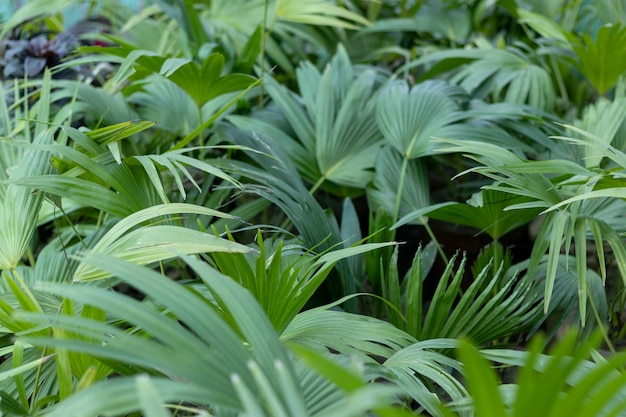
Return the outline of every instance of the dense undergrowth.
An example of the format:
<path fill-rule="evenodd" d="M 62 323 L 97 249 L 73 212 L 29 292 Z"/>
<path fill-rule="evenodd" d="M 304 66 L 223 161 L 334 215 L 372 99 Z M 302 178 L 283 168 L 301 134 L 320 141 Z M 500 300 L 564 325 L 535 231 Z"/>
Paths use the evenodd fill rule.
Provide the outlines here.
<path fill-rule="evenodd" d="M 426 0 L 404 1 L 240 0 L 152 0 L 132 11 L 116 1 L 31 0 L 5 18 L 0 31 L 0 271 L 0 412 L 7 416 L 286 416 L 626 416 L 625 296 L 626 130 L 626 2 L 622 0 Z M 85 14 L 79 23 L 66 24 L 69 12 Z"/>

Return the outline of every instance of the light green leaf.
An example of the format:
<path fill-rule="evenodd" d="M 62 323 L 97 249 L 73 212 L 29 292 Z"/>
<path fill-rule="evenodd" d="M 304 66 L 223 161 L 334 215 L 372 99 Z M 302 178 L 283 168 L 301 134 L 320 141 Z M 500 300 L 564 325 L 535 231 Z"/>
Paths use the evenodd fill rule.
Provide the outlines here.
<path fill-rule="evenodd" d="M 569 214 L 564 212 L 556 212 L 551 223 L 548 258 L 548 263 L 546 275 L 546 282 L 544 300 L 544 312 L 547 313 L 552 295 L 558 262 L 563 242 L 570 239 L 564 235 L 566 226 L 570 218 Z"/>
<path fill-rule="evenodd" d="M 614 25 L 605 25 L 599 29 L 595 40 L 588 34 L 583 34 L 583 40 L 574 46 L 574 50 L 579 60 L 579 67 L 582 73 L 584 74 L 600 95 L 606 94 L 616 83 L 619 77 L 624 73 L 624 69 L 626 65 L 626 59 L 623 54 L 616 54 L 616 51 L 623 51 L 626 47 L 626 28 L 619 23 Z"/>
<path fill-rule="evenodd" d="M 499 381 L 494 371 L 480 355 L 476 349 L 467 342 L 461 342 L 459 349 L 459 355 L 464 365 L 464 369 L 468 384 L 468 389 L 473 399 L 476 414 L 482 417 L 503 417 L 508 415 L 498 389 Z"/>
<path fill-rule="evenodd" d="M 117 223 L 85 256 L 75 271 L 74 276 L 74 281 L 86 281 L 106 278 L 110 275 L 90 265 L 90 259 L 97 254 L 105 254 L 128 260 L 137 264 L 142 265 L 174 257 L 177 253 L 190 254 L 216 251 L 239 252 L 246 252 L 251 251 L 248 247 L 208 234 L 178 226 L 158 225 L 151 225 L 135 228 L 148 220 L 163 216 L 185 214 L 198 214 L 226 218 L 233 217 L 215 210 L 193 205 L 181 203 L 154 206 L 134 213 Z"/>
<path fill-rule="evenodd" d="M 41 16 L 50 15 L 61 12 L 75 4 L 75 0 L 34 0 L 23 4 L 7 21 L 2 23 L 2 30 L 0 33 L 0 39 L 4 39 L 11 30 L 23 23 L 34 19 Z"/>
<path fill-rule="evenodd" d="M 458 120 L 457 106 L 443 91 L 445 84 L 436 82 L 427 82 L 414 86 L 410 91 L 407 83 L 403 81 L 398 81 L 392 83 L 383 90 L 378 101 L 376 118 L 378 125 L 386 140 L 404 157 L 411 159 L 430 154 L 431 150 L 431 137 L 436 136 L 439 129 Z"/>

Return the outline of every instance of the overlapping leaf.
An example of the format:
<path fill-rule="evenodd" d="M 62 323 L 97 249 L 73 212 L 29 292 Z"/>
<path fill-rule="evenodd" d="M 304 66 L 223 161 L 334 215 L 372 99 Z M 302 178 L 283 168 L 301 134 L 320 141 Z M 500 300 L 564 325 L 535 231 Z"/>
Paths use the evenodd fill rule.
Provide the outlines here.
<path fill-rule="evenodd" d="M 286 88 L 269 78 L 266 87 L 268 92 L 295 134 L 278 130 L 269 123 L 252 119 L 232 118 L 233 122 L 244 129 L 274 137 L 281 144 L 288 155 L 297 165 L 299 171 L 317 187 L 322 186 L 328 181 L 336 185 L 363 189 L 372 177 L 371 171 L 382 138 L 375 122 L 376 72 L 368 68 L 360 73 L 354 70 L 344 48 L 340 46 L 338 52 L 322 74 L 310 63 L 303 63 L 297 72 L 301 99 L 294 97 Z"/>
<path fill-rule="evenodd" d="M 74 281 L 87 281 L 105 278 L 109 276 L 106 272 L 92 267 L 90 263 L 90 258 L 99 254 L 104 254 L 118 258 L 127 260 L 139 265 L 144 265 L 174 257 L 176 253 L 185 254 L 192 254 L 216 251 L 237 252 L 249 252 L 249 248 L 243 245 L 220 238 L 209 234 L 178 226 L 154 224 L 136 228 L 141 224 L 154 218 L 171 215 L 188 214 L 198 214 L 226 218 L 233 217 L 215 210 L 193 205 L 179 203 L 154 206 L 134 213 L 119 222 L 106 234 L 97 243 L 86 255 L 86 259 L 78 266 L 74 274 Z"/>

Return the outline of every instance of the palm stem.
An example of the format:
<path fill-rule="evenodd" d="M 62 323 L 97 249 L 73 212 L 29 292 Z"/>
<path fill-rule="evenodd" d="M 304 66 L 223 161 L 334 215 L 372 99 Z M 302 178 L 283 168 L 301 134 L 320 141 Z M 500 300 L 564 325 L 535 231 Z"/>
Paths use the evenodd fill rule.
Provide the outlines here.
<path fill-rule="evenodd" d="M 399 218 L 402 195 L 406 178 L 406 174 L 408 169 L 409 157 L 405 154 L 403 158 L 398 187 L 396 194 L 396 198 L 393 216 L 392 223 L 396 223 Z M 438 253 L 446 264 L 448 263 L 448 258 L 442 248 L 435 235 L 429 225 L 427 219 L 421 222 L 431 240 L 436 246 Z M 395 239 L 395 232 L 393 232 L 392 239 Z"/>
<path fill-rule="evenodd" d="M 501 261 L 500 258 L 500 245 L 498 239 L 494 239 L 493 242 L 492 246 L 493 248 L 492 252 L 493 264 L 492 268 L 493 274 L 493 278 L 495 278 L 498 274 L 498 272 L 500 265 L 499 265 Z"/>
<path fill-rule="evenodd" d="M 402 195 L 405 181 L 406 177 L 406 172 L 408 168 L 408 162 L 409 160 L 406 154 L 403 159 L 400 175 L 397 192 L 396 193 L 396 198 L 393 215 L 393 223 L 397 222 L 399 217 Z"/>
<path fill-rule="evenodd" d="M 325 176 L 321 176 L 318 180 L 309 191 L 309 194 L 313 196 L 315 193 L 321 186 L 324 182 L 326 178 Z"/>
<path fill-rule="evenodd" d="M 198 124 L 201 125 L 203 124 L 202 116 L 202 112 L 201 107 L 198 106 L 197 108 Z M 200 130 L 198 133 L 199 146 L 204 146 L 203 131 L 204 130 Z"/>
<path fill-rule="evenodd" d="M 449 259 L 443 250 L 442 247 L 438 241 L 430 226 L 429 225 L 427 220 L 426 220 L 421 223 L 424 227 L 432 242 L 434 243 L 438 253 L 442 259 L 445 264 L 449 264 Z"/>
<path fill-rule="evenodd" d="M 269 4 L 269 0 L 266 0 L 264 4 L 263 28 L 262 32 L 260 50 L 260 67 L 261 75 L 265 73 L 264 65 L 265 67 L 265 57 L 266 37 L 270 34 L 268 33 L 267 20 Z M 262 83 L 260 87 L 259 100 L 259 108 L 263 109 L 264 105 L 263 100 L 264 91 Z"/>
<path fill-rule="evenodd" d="M 44 313 L 41 307 L 20 274 L 17 269 L 11 269 L 11 275 L 18 283 L 35 308 L 41 313 Z"/>
<path fill-rule="evenodd" d="M 612 355 L 616 355 L 616 351 L 606 331 L 606 329 L 602 321 L 596 305 L 590 290 L 588 286 L 586 286 L 587 298 L 589 301 L 600 332 L 601 332 L 603 339 Z"/>

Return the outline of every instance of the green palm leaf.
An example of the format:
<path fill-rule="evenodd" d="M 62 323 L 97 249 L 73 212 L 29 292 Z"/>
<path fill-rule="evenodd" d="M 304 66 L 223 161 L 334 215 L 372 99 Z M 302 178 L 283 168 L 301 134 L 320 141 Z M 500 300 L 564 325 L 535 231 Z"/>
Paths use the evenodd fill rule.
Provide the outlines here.
<path fill-rule="evenodd" d="M 423 216 L 455 224 L 459 224 L 475 228 L 487 234 L 494 240 L 498 240 L 507 233 L 528 223 L 538 215 L 541 210 L 530 208 L 524 210 L 506 211 L 508 207 L 530 201 L 530 199 L 512 195 L 499 191 L 485 189 L 475 194 L 465 203 L 443 203 L 415 210 L 399 220 L 393 227 L 395 228 L 408 223 Z"/>
<path fill-rule="evenodd" d="M 307 248 L 315 248 L 317 253 L 323 253 L 327 251 L 345 247 L 346 241 L 342 236 L 337 220 L 331 213 L 324 211 L 316 200 L 303 185 L 302 180 L 289 159 L 275 143 L 268 137 L 261 138 L 250 134 L 243 134 L 231 126 L 221 125 L 218 131 L 220 139 L 243 145 L 248 149 L 252 149 L 256 152 L 245 151 L 247 155 L 254 161 L 256 165 L 233 160 L 218 161 L 235 172 L 255 182 L 245 186 L 246 190 L 270 201 L 281 209 L 289 218 L 299 233 L 299 237 Z M 330 292 L 332 300 L 354 293 L 360 284 L 358 275 L 353 266 L 346 258 L 338 262 L 336 269 L 339 279 L 323 287 Z M 356 310 L 356 301 L 348 300 L 346 307 L 349 311 Z"/>
<path fill-rule="evenodd" d="M 537 338 L 531 342 L 528 352 L 511 350 L 488 350 L 478 351 L 466 342 L 460 345 L 460 357 L 467 371 L 469 388 L 477 411 L 481 409 L 481 415 L 490 416 L 506 416 L 520 417 L 530 414 L 549 417 L 619 415 L 625 411 L 626 378 L 621 370 L 626 359 L 626 355 L 618 354 L 609 359 L 592 362 L 585 359 L 593 353 L 593 347 L 597 345 L 598 337 L 592 338 L 592 341 L 578 344 L 576 334 L 570 332 L 563 340 L 556 344 L 549 355 L 540 354 L 543 339 Z M 512 386 L 500 385 L 498 378 L 484 358 L 501 364 L 522 366 L 516 380 L 517 384 Z"/>
<path fill-rule="evenodd" d="M 626 47 L 626 28 L 619 23 L 614 25 L 607 25 L 600 28 L 597 33 L 595 41 L 587 34 L 583 34 L 583 40 L 574 45 L 574 50 L 579 60 L 579 67 L 582 73 L 584 74 L 600 95 L 606 94 L 616 83 L 619 77 L 624 74 L 624 67 L 626 64 L 622 54 L 616 54 L 616 51 L 623 51 Z"/>
<path fill-rule="evenodd" d="M 423 162 L 417 158 L 407 162 L 406 173 L 402 172 L 403 161 L 402 155 L 390 146 L 386 146 L 378 153 L 372 185 L 367 190 L 368 201 L 372 210 L 383 209 L 387 214 L 394 215 L 397 205 L 399 209 L 398 215 L 403 216 L 430 205 L 430 194 L 427 173 Z M 404 185 L 402 190 L 398 190 L 399 179 L 403 178 L 404 173 Z M 413 218 L 414 223 L 422 224 L 421 218 Z"/>
<path fill-rule="evenodd" d="M 405 158 L 411 159 L 430 154 L 431 150 L 431 137 L 437 136 L 439 129 L 459 120 L 458 106 L 446 93 L 447 84 L 438 82 L 427 82 L 416 85 L 410 91 L 406 82 L 400 81 L 392 83 L 383 90 L 378 101 L 376 119 L 382 133 L 387 141 Z"/>
<path fill-rule="evenodd" d="M 276 128 L 267 123 L 234 118 L 233 122 L 245 129 L 271 136 L 278 133 L 276 140 L 283 144 L 286 152 L 306 179 L 314 183 L 314 191 L 328 180 L 337 192 L 337 185 L 362 189 L 372 178 L 371 168 L 374 164 L 376 153 L 381 144 L 381 136 L 375 123 L 375 104 L 376 74 L 373 69 L 367 69 L 359 73 L 354 69 L 344 48 L 340 46 L 337 53 L 322 74 L 310 63 L 303 63 L 297 71 L 298 85 L 300 89 L 301 101 L 271 78 L 266 81 L 267 91 L 284 116 L 296 137 L 289 139 L 291 132 L 277 132 Z M 261 112 L 256 118 L 264 117 Z"/>
<path fill-rule="evenodd" d="M 196 108 L 200 108 L 211 99 L 224 94 L 245 89 L 256 80 L 249 75 L 241 74 L 232 74 L 222 75 L 225 62 L 224 56 L 219 53 L 213 53 L 206 57 L 200 65 L 191 60 L 183 58 L 167 58 L 152 51 L 139 49 L 133 45 L 121 39 L 110 37 L 112 41 L 118 43 L 118 47 L 97 48 L 91 47 L 83 48 L 83 52 L 91 52 L 109 54 L 124 59 L 114 79 L 114 83 L 120 84 L 134 74 L 136 66 L 150 73 L 160 74 L 170 80 L 186 92 L 196 104 Z"/>
<path fill-rule="evenodd" d="M 491 93 L 497 98 L 508 102 L 521 104 L 526 103 L 541 109 L 549 110 L 554 107 L 556 94 L 549 72 L 540 64 L 534 63 L 529 55 L 517 48 L 511 47 L 505 49 L 488 48 L 480 49 L 457 49 L 438 51 L 426 55 L 403 66 L 401 70 L 405 70 L 427 64 L 449 60 L 453 62 L 469 63 L 460 67 L 457 73 L 452 77 L 450 81 L 461 86 L 467 91 L 481 99 Z"/>
<path fill-rule="evenodd" d="M 316 255 L 305 252 L 303 248 L 294 244 L 283 245 L 282 240 L 276 243 L 264 240 L 258 231 L 256 238 L 258 251 L 239 254 L 223 252 L 211 254 L 218 270 L 234 279 L 251 292 L 279 333 L 285 329 L 302 309 L 321 285 L 338 262 L 355 257 L 358 262 L 360 254 L 391 245 L 393 243 L 369 244 L 362 244 L 352 247 L 337 249 Z"/>
<path fill-rule="evenodd" d="M 268 7 L 270 27 L 277 21 L 296 22 L 311 25 L 325 25 L 356 29 L 360 25 L 367 24 L 367 20 L 358 14 L 350 11 L 331 1 L 301 0 L 271 0 Z M 229 25 L 244 33 L 249 34 L 262 22 L 263 10 L 266 4 L 264 0 L 255 0 L 251 1 L 241 0 L 230 1 L 222 0 L 210 3 L 209 16 L 214 20 L 213 25 Z"/>
<path fill-rule="evenodd" d="M 388 372 L 387 377 L 403 388 L 407 394 L 431 415 L 439 417 L 443 415 L 441 410 L 442 404 L 440 397 L 447 396 L 453 401 L 460 401 L 468 397 L 468 392 L 453 373 L 462 372 L 462 366 L 457 360 L 449 358 L 437 351 L 455 349 L 458 345 L 457 340 L 447 339 L 431 339 L 415 343 L 395 353 L 382 364 Z"/>
<path fill-rule="evenodd" d="M 158 217 L 182 214 L 199 214 L 223 218 L 233 218 L 229 215 L 207 208 L 181 203 L 154 206 L 134 213 L 118 222 L 108 233 L 104 235 L 92 249 L 87 253 L 85 258 L 77 268 L 74 274 L 74 281 L 87 281 L 105 278 L 111 276 L 105 272 L 90 266 L 90 257 L 103 254 L 130 261 L 139 265 L 144 265 L 174 257 L 176 253 L 186 254 L 201 253 L 216 251 L 239 252 L 249 252 L 248 247 L 208 234 L 178 226 L 154 224 L 137 228 L 141 224 Z"/>
<path fill-rule="evenodd" d="M 43 194 L 34 192 L 31 188 L 18 185 L 19 180 L 30 177 L 49 174 L 52 170 L 52 166 L 49 162 L 49 153 L 38 149 L 28 149 L 22 154 L 5 146 L 0 150 L 7 151 L 7 155 L 2 158 L 4 163 L 17 162 L 15 166 L 1 166 L 2 170 L 9 173 L 7 180 L 11 182 L 0 187 L 0 269 L 15 269 L 20 262 L 22 256 L 26 251 L 37 224 L 39 212 L 43 201 Z M 54 129 L 48 128 L 51 98 L 50 93 L 51 83 L 50 72 L 46 70 L 40 93 L 40 97 L 34 118 L 37 123 L 34 128 L 27 121 L 22 132 L 26 142 L 30 142 L 32 128 L 35 136 L 32 140 L 34 146 L 46 146 L 52 143 L 54 139 Z M 10 122 L 6 118 L 3 122 L 5 132 L 11 131 Z M 4 112 L 6 117 L 6 106 Z"/>
<path fill-rule="evenodd" d="M 93 256 L 90 260 L 96 268 L 106 270 L 109 274 L 128 277 L 138 289 L 144 292 L 156 302 L 166 305 L 176 319 L 167 316 L 156 311 L 149 305 L 109 291 L 92 287 L 68 286 L 46 286 L 46 291 L 72 298 L 97 307 L 106 312 L 109 317 L 130 321 L 152 337 L 129 333 L 112 325 L 68 316 L 58 316 L 54 318 L 38 318 L 43 324 L 52 319 L 55 326 L 79 335 L 102 338 L 104 334 L 107 342 L 83 340 L 58 339 L 39 342 L 103 357 L 122 364 L 133 365 L 168 375 L 187 382 L 192 392 L 197 392 L 197 387 L 203 387 L 205 394 L 200 403 L 239 408 L 235 390 L 230 381 L 231 375 L 236 372 L 246 384 L 253 385 L 254 379 L 245 364 L 258 354 L 263 367 L 270 366 L 275 358 L 285 358 L 281 350 L 275 351 L 279 345 L 271 327 L 250 295 L 245 293 L 231 280 L 220 278 L 218 272 L 200 269 L 211 284 L 216 299 L 225 303 L 221 306 L 230 318 L 230 306 L 233 302 L 241 306 L 232 311 L 236 320 L 229 325 L 210 302 L 167 278 L 149 270 L 120 260 Z M 232 325 L 242 331 L 248 341 L 258 347 L 253 354 L 245 348 Z M 246 316 L 249 323 L 239 322 L 241 313 Z M 179 324 L 178 320 L 182 320 L 192 333 Z M 205 274 L 218 274 L 213 279 Z M 277 342 L 267 344 L 273 337 Z M 204 358 L 199 362 L 193 358 Z"/>

